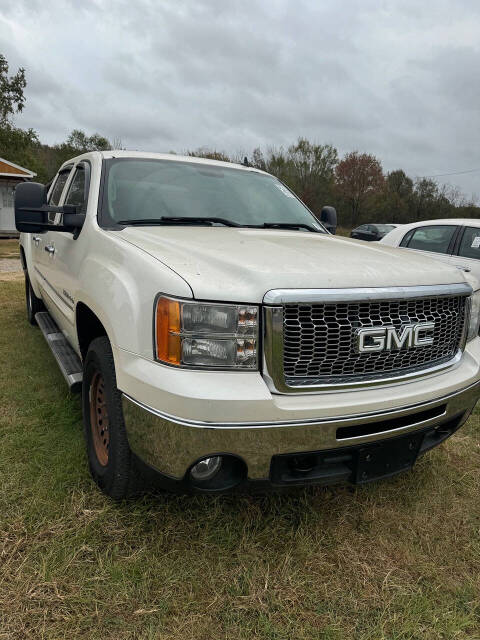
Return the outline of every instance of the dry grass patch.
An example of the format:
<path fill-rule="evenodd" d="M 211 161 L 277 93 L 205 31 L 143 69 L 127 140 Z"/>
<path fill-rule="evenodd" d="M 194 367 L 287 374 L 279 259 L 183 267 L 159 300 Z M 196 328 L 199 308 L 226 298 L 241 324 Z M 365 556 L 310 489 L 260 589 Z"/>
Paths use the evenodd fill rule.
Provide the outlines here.
<path fill-rule="evenodd" d="M 84 452 L 79 398 L 69 394 L 39 331 L 28 326 L 24 316 L 22 282 L 0 282 L 0 638 L 158 639 L 162 640 L 283 639 L 462 640 L 480 637 L 480 420 L 476 413 L 462 430 L 443 446 L 421 459 L 411 473 L 365 488 L 312 488 L 284 495 L 200 497 L 149 495 L 117 505 L 99 494 L 89 477 Z"/>
<path fill-rule="evenodd" d="M 342 227 L 338 226 L 336 230 L 336 235 L 347 237 L 350 237 L 350 232 L 351 234 L 352 228 L 350 227 Z"/>
<path fill-rule="evenodd" d="M 19 258 L 19 239 L 0 239 L 0 259 L 5 258 Z"/>

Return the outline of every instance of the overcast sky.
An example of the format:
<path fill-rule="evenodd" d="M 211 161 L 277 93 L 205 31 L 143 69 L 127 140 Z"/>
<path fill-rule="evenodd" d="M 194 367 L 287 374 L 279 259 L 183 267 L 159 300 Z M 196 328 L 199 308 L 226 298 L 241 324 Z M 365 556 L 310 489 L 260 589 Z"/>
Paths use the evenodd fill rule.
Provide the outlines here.
<path fill-rule="evenodd" d="M 44 142 L 62 142 L 74 127 L 120 140 L 127 149 L 178 151 L 206 146 L 229 152 L 250 152 L 255 146 L 288 145 L 300 136 L 336 146 L 340 154 L 356 149 L 377 154 L 386 171 L 401 167 L 414 176 L 480 169 L 480 0 L 438 0 L 434 2 L 374 0 L 133 0 L 117 1 L 19 0 L 0 5 L 0 52 L 5 54 L 13 70 L 22 65 L 27 73 L 27 103 L 17 125 L 35 128 Z M 480 194 L 480 171 L 437 179 L 457 185 L 468 195 Z"/>

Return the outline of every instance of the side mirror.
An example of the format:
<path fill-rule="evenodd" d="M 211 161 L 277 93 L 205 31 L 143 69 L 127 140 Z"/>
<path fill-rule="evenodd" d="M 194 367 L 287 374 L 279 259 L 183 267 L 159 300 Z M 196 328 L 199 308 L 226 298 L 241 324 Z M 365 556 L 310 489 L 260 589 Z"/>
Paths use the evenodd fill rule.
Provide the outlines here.
<path fill-rule="evenodd" d="M 46 203 L 47 191 L 46 187 L 40 183 L 30 182 L 25 182 L 17 185 L 15 192 L 14 208 L 15 212 L 15 222 L 16 228 L 19 232 L 30 233 L 40 233 L 48 230 L 59 231 L 68 231 L 74 233 L 83 226 L 85 219 L 85 214 L 77 214 L 77 208 L 72 205 L 65 205 L 61 207 L 50 205 Z M 47 216 L 49 212 L 56 213 L 58 212 L 63 214 L 63 224 L 59 225 L 53 225 L 48 222 Z"/>
<path fill-rule="evenodd" d="M 337 226 L 337 214 L 335 208 L 331 206 L 324 206 L 321 211 L 320 220 L 322 223 L 331 234 L 335 234 Z"/>
<path fill-rule="evenodd" d="M 46 221 L 46 212 L 42 212 L 42 208 L 46 203 L 46 191 L 45 186 L 39 183 L 31 182 L 25 182 L 17 185 L 15 192 L 14 202 L 15 214 L 15 222 L 17 230 L 21 232 L 39 232 L 44 231 L 43 225 Z"/>

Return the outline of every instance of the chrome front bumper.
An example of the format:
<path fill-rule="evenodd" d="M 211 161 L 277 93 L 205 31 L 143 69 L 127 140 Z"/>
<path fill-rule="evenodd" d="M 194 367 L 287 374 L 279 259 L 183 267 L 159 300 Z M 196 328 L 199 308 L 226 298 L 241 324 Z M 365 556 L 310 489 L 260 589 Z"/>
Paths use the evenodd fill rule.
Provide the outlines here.
<path fill-rule="evenodd" d="M 269 480 L 272 456 L 282 454 L 327 450 L 374 442 L 441 425 L 458 418 L 457 428 L 468 418 L 480 395 L 480 381 L 460 391 L 430 402 L 374 413 L 367 413 L 345 417 L 340 416 L 319 420 L 282 422 L 214 423 L 186 420 L 162 413 L 144 405 L 123 394 L 123 410 L 130 448 L 144 463 L 172 479 L 181 480 L 192 465 L 202 457 L 220 454 L 232 454 L 242 459 L 248 467 L 248 480 Z"/>

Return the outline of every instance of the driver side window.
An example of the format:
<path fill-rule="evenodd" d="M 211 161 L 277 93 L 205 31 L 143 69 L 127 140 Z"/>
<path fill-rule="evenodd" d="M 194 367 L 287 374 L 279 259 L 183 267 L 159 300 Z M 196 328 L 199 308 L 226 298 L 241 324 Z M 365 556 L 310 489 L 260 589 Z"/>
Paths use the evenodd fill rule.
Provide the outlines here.
<path fill-rule="evenodd" d="M 58 206 L 60 199 L 71 169 L 69 167 L 68 169 L 61 171 L 58 175 L 53 187 L 47 200 L 48 204 Z M 49 224 L 55 224 L 56 213 L 52 212 L 49 212 L 47 218 Z"/>
<path fill-rule="evenodd" d="M 85 167 L 80 163 L 76 168 L 75 173 L 71 182 L 69 188 L 64 204 L 74 205 L 78 207 L 79 212 L 83 212 L 86 208 L 86 184 Z"/>

